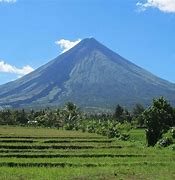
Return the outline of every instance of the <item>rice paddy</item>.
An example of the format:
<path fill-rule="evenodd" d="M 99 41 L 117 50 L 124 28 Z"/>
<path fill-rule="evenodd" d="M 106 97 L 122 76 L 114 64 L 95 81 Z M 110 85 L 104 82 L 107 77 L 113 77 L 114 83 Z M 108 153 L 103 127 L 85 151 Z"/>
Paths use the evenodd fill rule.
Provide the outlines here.
<path fill-rule="evenodd" d="M 175 152 L 170 149 L 163 149 L 149 148 L 145 146 L 144 130 L 132 130 L 130 141 L 122 141 L 115 139 L 110 139 L 96 134 L 88 133 L 84 133 L 77 131 L 69 131 L 54 129 L 23 127 L 14 127 L 2 126 L 0 129 L 0 179 L 21 179 L 49 179 L 73 180 L 102 179 L 158 179 L 175 179 Z"/>

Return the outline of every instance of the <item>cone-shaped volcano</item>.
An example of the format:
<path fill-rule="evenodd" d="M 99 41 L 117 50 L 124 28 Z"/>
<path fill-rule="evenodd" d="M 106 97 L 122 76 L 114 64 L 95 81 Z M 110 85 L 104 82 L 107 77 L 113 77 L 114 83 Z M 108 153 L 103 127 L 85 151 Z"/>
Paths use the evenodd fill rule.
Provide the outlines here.
<path fill-rule="evenodd" d="M 41 107 L 50 105 L 55 106 L 63 104 L 71 100 L 81 107 L 94 107 L 111 108 L 118 104 L 126 106 L 131 106 L 136 103 L 149 104 L 153 97 L 164 96 L 174 103 L 175 101 L 175 85 L 157 77 L 145 70 L 128 61 L 106 47 L 104 46 L 93 38 L 89 38 L 83 40 L 71 49 L 48 63 L 29 74 L 15 81 L 0 86 L 0 106 L 24 107 L 25 106 L 37 106 Z"/>

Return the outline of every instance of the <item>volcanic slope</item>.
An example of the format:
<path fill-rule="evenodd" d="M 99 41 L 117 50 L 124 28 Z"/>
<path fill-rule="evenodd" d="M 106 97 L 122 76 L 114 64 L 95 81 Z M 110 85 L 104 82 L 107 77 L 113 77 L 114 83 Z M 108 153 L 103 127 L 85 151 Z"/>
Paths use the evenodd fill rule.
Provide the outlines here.
<path fill-rule="evenodd" d="M 78 44 L 68 51 L 54 59 L 45 65 L 19 79 L 0 86 L 0 106 L 2 107 L 6 106 L 11 107 L 37 107 L 56 106 L 61 105 L 69 101 L 75 102 L 79 106 L 85 108 L 113 108 L 117 103 L 125 106 L 130 107 L 136 103 L 141 103 L 145 105 L 148 105 L 153 97 L 164 96 L 173 103 L 175 104 L 175 84 L 173 84 L 156 76 L 132 63 L 106 47 L 93 38 L 88 38 L 83 40 Z"/>

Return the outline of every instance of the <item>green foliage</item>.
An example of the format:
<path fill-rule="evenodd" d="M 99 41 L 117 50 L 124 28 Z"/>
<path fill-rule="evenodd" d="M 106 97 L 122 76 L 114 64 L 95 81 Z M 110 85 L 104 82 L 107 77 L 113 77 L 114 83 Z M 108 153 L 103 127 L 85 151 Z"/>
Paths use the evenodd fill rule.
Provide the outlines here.
<path fill-rule="evenodd" d="M 133 109 L 132 114 L 133 112 L 133 122 L 135 122 L 136 126 L 139 127 L 144 127 L 145 126 L 145 122 L 142 114 L 143 113 L 145 109 L 144 108 L 141 104 L 136 104 L 134 108 Z"/>
<path fill-rule="evenodd" d="M 74 126 L 71 124 L 67 123 L 64 125 L 64 129 L 67 130 L 73 130 Z"/>
<path fill-rule="evenodd" d="M 90 133 L 96 133 L 101 135 L 106 136 L 109 138 L 120 138 L 122 140 L 128 140 L 129 136 L 129 133 L 127 133 L 131 130 L 131 126 L 130 123 L 126 122 L 122 123 L 122 124 L 113 120 L 103 120 L 90 119 L 86 120 L 78 121 L 78 125 L 79 129 L 80 129 L 84 132 L 86 131 Z"/>
<path fill-rule="evenodd" d="M 162 138 L 162 134 L 164 134 L 171 127 L 175 124 L 175 110 L 162 98 L 152 100 L 154 104 L 142 113 L 144 109 L 142 105 L 138 104 L 134 107 L 132 112 L 130 112 L 126 109 L 119 105 L 117 105 L 116 109 L 114 114 L 102 113 L 98 113 L 94 114 L 90 113 L 84 113 L 80 112 L 79 108 L 73 103 L 69 102 L 61 109 L 50 109 L 48 108 L 36 111 L 32 110 L 28 111 L 22 110 L 0 110 L 0 125 L 12 125 L 33 126 L 37 126 L 59 128 L 63 128 L 67 130 L 81 130 L 82 132 L 86 132 L 99 134 L 105 136 L 109 138 L 118 138 L 122 140 L 129 140 L 129 131 L 134 127 L 140 127 L 144 128 L 146 122 L 147 129 L 146 132 L 147 137 L 148 145 L 155 145 L 158 140 Z"/>
<path fill-rule="evenodd" d="M 132 127 L 131 128 L 131 124 L 126 121 L 125 122 L 121 124 L 122 123 L 117 124 L 116 128 L 117 128 L 120 135 L 119 138 L 120 139 L 125 141 L 129 139 L 129 131 L 130 131 Z"/>
<path fill-rule="evenodd" d="M 81 119 L 81 114 L 78 109 L 76 105 L 71 102 L 68 102 L 65 106 L 64 110 L 63 111 L 63 115 L 64 121 L 66 124 L 67 131 L 68 130 L 72 130 L 74 129 L 76 125 L 76 121 L 80 119 Z"/>
<path fill-rule="evenodd" d="M 146 123 L 147 128 L 146 133 L 147 140 L 148 146 L 154 146 L 158 140 L 162 137 L 162 134 L 166 132 L 168 129 L 174 125 L 174 120 L 175 122 L 174 115 L 174 111 L 170 104 L 162 97 L 161 97 L 157 99 L 153 99 L 153 104 L 149 108 L 144 111 L 143 116 Z"/>
<path fill-rule="evenodd" d="M 0 125 L 20 125 L 18 124 L 22 125 L 27 123 L 28 121 L 27 113 L 26 113 L 24 109 L 22 110 L 8 110 L 0 111 Z"/>
<path fill-rule="evenodd" d="M 123 119 L 123 115 L 124 111 L 123 107 L 122 107 L 118 104 L 115 110 L 115 114 L 114 115 L 117 120 L 122 121 Z"/>
<path fill-rule="evenodd" d="M 121 123 L 123 123 L 125 121 L 131 122 L 132 118 L 131 114 L 128 110 L 123 108 L 123 107 L 118 104 L 115 110 L 114 116 L 115 120 Z"/>
<path fill-rule="evenodd" d="M 170 129 L 167 133 L 163 134 L 161 139 L 158 141 L 156 145 L 159 147 L 166 147 L 171 145 L 175 143 L 175 128 L 170 128 Z"/>
<path fill-rule="evenodd" d="M 131 124 L 125 121 L 126 122 L 117 124 L 117 129 L 118 127 L 119 132 L 129 132 L 131 129 Z"/>
<path fill-rule="evenodd" d="M 137 117 L 144 112 L 145 108 L 142 106 L 144 105 L 138 104 L 137 103 L 133 109 L 133 114 L 136 118 Z"/>
<path fill-rule="evenodd" d="M 173 144 L 173 140 L 172 137 L 165 137 L 161 139 L 160 139 L 157 143 L 158 146 L 162 147 L 166 147 L 172 144 Z"/>

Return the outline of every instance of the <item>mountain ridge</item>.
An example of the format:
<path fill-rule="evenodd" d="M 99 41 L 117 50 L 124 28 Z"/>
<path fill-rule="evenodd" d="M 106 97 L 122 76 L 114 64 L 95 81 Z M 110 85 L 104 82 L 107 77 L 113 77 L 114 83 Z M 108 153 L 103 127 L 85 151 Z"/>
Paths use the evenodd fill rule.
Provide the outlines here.
<path fill-rule="evenodd" d="M 54 106 L 61 105 L 68 101 L 73 101 L 83 108 L 90 107 L 96 107 L 113 108 L 117 103 L 125 106 L 131 106 L 136 103 L 141 103 L 148 105 L 153 97 L 160 96 L 164 96 L 173 103 L 175 104 L 175 84 L 169 82 L 154 75 L 124 58 L 103 45 L 93 38 L 86 38 L 68 51 L 64 53 L 27 75 L 15 81 L 0 86 L 0 106 L 20 107 L 33 106 Z"/>

